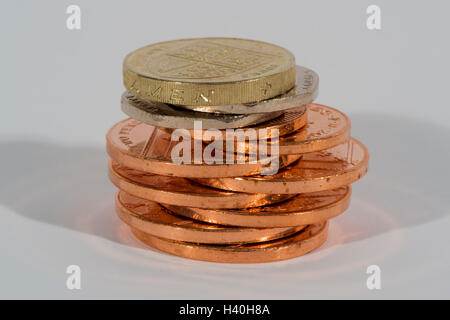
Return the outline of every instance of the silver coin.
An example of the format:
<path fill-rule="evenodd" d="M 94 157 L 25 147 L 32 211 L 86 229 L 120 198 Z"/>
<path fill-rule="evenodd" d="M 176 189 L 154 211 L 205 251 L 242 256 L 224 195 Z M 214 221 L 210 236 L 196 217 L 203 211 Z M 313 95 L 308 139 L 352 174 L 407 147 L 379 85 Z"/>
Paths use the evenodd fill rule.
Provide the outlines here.
<path fill-rule="evenodd" d="M 179 107 L 158 102 L 149 102 L 140 100 L 129 92 L 126 92 L 122 95 L 121 102 L 122 111 L 131 117 L 139 121 L 155 126 L 169 128 L 174 128 L 195 129 L 194 124 L 195 121 L 201 121 L 202 129 L 223 129 L 244 127 L 264 122 L 280 116 L 282 112 L 263 113 L 255 114 L 223 114 L 199 112 L 184 109 Z"/>
<path fill-rule="evenodd" d="M 309 103 L 313 101 L 318 96 L 318 89 L 319 77 L 314 71 L 300 66 L 296 66 L 296 86 L 286 93 L 282 95 L 255 103 L 254 103 L 214 106 L 180 106 L 180 107 L 194 111 L 203 112 L 229 114 L 243 114 L 266 113 L 279 111 L 283 111 L 296 108 Z"/>

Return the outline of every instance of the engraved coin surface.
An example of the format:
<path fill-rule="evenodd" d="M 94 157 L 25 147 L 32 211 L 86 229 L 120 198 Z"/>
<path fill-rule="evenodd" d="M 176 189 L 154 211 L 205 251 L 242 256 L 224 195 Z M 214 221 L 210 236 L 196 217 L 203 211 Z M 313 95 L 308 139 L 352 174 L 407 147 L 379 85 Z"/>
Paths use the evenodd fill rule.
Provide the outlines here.
<path fill-rule="evenodd" d="M 279 139 L 278 143 L 279 155 L 296 154 L 303 154 L 322 150 L 330 148 L 346 142 L 350 137 L 350 132 L 351 124 L 349 118 L 343 113 L 338 110 L 327 106 L 312 103 L 307 105 L 306 112 L 306 125 L 294 132 L 282 135 Z M 257 142 L 241 141 L 235 141 L 235 149 L 240 153 L 253 154 L 258 151 L 257 146 Z M 272 145 L 272 141 L 268 141 L 268 146 Z M 264 124 L 253 126 L 256 127 L 262 127 Z"/>
<path fill-rule="evenodd" d="M 295 86 L 295 58 L 288 50 L 272 44 L 251 40 L 232 38 L 197 38 L 176 40 L 152 44 L 134 51 L 125 57 L 123 65 L 123 81 L 127 90 L 145 100 L 162 102 L 179 105 L 225 105 L 255 102 L 271 98 L 283 94 Z"/>
<path fill-rule="evenodd" d="M 253 159 L 248 159 L 243 163 L 238 163 L 237 158 L 229 164 L 227 164 L 226 156 L 231 156 L 221 152 L 216 154 L 222 158 L 222 163 L 205 163 L 203 157 L 206 146 L 200 141 L 194 142 L 192 138 L 190 146 L 190 162 L 176 164 L 172 158 L 172 153 L 179 144 L 179 141 L 172 141 L 170 133 L 157 127 L 149 125 L 133 119 L 125 119 L 112 127 L 106 135 L 107 152 L 113 160 L 122 165 L 130 168 L 146 172 L 162 175 L 184 177 L 228 177 L 252 175 L 261 173 L 267 165 L 259 161 L 249 161 Z M 300 155 L 285 155 L 279 157 L 278 162 L 280 168 L 284 167 L 300 158 Z M 201 159 L 196 163 L 195 148 L 199 148 Z M 239 157 L 233 154 L 233 158 Z M 193 145 L 197 142 L 197 146 Z"/>
<path fill-rule="evenodd" d="M 351 125 L 350 120 L 345 114 L 336 109 L 326 106 L 312 103 L 307 106 L 307 124 L 297 132 L 281 137 L 279 143 L 279 154 L 299 154 L 318 151 L 330 148 L 346 142 L 350 137 L 350 129 Z"/>
<path fill-rule="evenodd" d="M 238 128 L 260 123 L 280 116 L 281 112 L 264 113 L 254 114 L 244 114 L 240 115 L 234 114 L 218 114 L 199 112 L 184 109 L 174 106 L 156 102 L 146 102 L 127 92 L 122 95 L 121 102 L 121 108 L 124 113 L 133 118 L 151 125 L 168 128 L 193 129 L 196 121 L 201 123 L 203 129 L 219 129 Z"/>
<path fill-rule="evenodd" d="M 296 66 L 296 86 L 284 94 L 269 99 L 254 103 L 237 104 L 229 105 L 207 106 L 199 106 L 191 105 L 182 107 L 184 108 L 196 111 L 205 112 L 212 112 L 228 114 L 244 114 L 263 113 L 289 110 L 294 108 L 298 108 L 313 101 L 317 97 L 318 91 L 319 77 L 314 71 L 300 66 Z"/>
<path fill-rule="evenodd" d="M 288 259 L 303 255 L 321 246 L 327 240 L 328 224 L 329 223 L 325 222 L 320 224 L 310 225 L 297 233 L 288 237 L 281 239 L 255 244 L 224 245 L 202 244 L 177 241 L 159 238 L 132 228 L 132 231 L 138 239 L 149 246 L 170 254 L 192 259 L 214 262 L 229 263 L 258 263 L 276 261 Z"/>
<path fill-rule="evenodd" d="M 265 194 L 253 194 L 229 192 L 203 186 L 198 184 L 191 180 L 184 178 L 163 176 L 139 171 L 131 169 L 110 161 L 108 173 L 111 182 L 119 189 L 137 197 L 161 203 L 182 206 L 188 204 L 195 207 L 204 208 L 243 208 L 260 206 L 279 202 L 288 199 L 293 196 L 287 195 Z"/>
<path fill-rule="evenodd" d="M 304 226 L 298 227 L 253 228 L 222 226 L 214 224 L 205 223 L 172 214 L 158 203 L 133 196 L 122 191 L 119 191 L 116 196 L 116 212 L 120 219 L 131 227 L 154 236 L 173 240 L 200 243 L 218 243 L 222 244 L 239 243 L 253 243 L 272 240 L 291 235 L 301 230 Z"/>
<path fill-rule="evenodd" d="M 361 178 L 367 172 L 368 166 L 369 154 L 367 149 L 362 143 L 352 137 L 347 143 L 339 145 L 333 148 L 311 153 L 304 154 L 301 159 L 273 175 L 230 178 L 220 178 L 194 179 L 200 183 L 213 187 L 225 190 L 229 190 L 237 192 L 291 194 L 313 192 L 332 189 L 351 184 Z"/>
<path fill-rule="evenodd" d="M 324 191 L 299 194 L 292 198 L 276 204 L 253 208 L 224 210 L 214 209 L 205 209 L 182 206 L 164 205 L 166 208 L 175 213 L 193 219 L 223 225 L 251 227 L 265 228 L 266 227 L 282 227 L 314 224 L 326 221 L 339 215 L 347 209 L 350 203 L 351 189 L 350 185 L 340 188 Z"/>

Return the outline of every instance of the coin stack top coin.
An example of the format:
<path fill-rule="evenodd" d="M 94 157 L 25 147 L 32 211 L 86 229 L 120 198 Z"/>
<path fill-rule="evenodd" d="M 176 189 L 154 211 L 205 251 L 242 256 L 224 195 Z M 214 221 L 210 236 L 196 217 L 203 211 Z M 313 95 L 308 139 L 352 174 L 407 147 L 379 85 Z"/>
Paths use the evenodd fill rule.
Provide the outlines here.
<path fill-rule="evenodd" d="M 258 41 L 232 38 L 200 38 L 170 41 L 153 44 L 139 49 L 130 53 L 124 60 L 123 69 L 124 84 L 128 91 L 145 100 L 181 105 L 208 106 L 250 103 L 267 99 L 283 94 L 295 85 L 295 60 L 293 55 L 285 49 L 272 44 Z"/>

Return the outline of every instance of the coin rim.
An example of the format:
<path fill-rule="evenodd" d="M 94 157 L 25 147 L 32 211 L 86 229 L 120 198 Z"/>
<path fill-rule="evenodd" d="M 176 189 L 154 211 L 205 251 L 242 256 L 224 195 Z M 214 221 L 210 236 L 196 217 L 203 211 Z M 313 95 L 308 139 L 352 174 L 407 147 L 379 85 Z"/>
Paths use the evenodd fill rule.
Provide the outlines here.
<path fill-rule="evenodd" d="M 350 139 L 351 125 L 351 121 L 347 115 L 335 108 L 315 103 L 311 103 L 306 106 L 305 114 L 306 118 L 306 125 L 293 132 L 280 136 L 278 142 L 278 151 L 279 155 L 289 155 L 310 153 L 332 148 L 344 143 Z M 308 117 L 309 111 L 307 109 L 317 107 L 329 109 L 339 114 L 346 123 L 346 125 L 336 132 L 332 134 L 310 139 L 309 138 L 296 141 L 288 141 L 291 140 L 295 140 L 297 135 L 302 134 L 302 130 L 308 130 L 307 126 L 310 119 Z M 244 145 L 235 142 L 235 150 L 241 150 L 237 148 L 243 148 L 246 150 L 245 154 L 249 154 L 248 145 L 250 144 L 245 140 Z M 268 145 L 272 145 L 272 141 L 267 141 Z"/>
<path fill-rule="evenodd" d="M 196 207 L 217 209 L 222 208 L 233 209 L 237 208 L 254 207 L 280 202 L 289 198 L 289 195 L 259 194 L 240 193 L 228 191 L 217 190 L 210 188 L 209 189 L 217 191 L 217 194 L 211 194 L 205 195 L 161 190 L 132 180 L 122 175 L 114 169 L 112 160 L 108 161 L 108 176 L 113 185 L 119 189 L 137 197 L 161 203 L 178 205 L 181 206 L 190 203 Z"/>
<path fill-rule="evenodd" d="M 302 66 L 296 65 L 296 82 L 294 87 L 287 92 L 277 96 L 257 102 L 251 106 L 245 103 L 224 105 L 183 105 L 182 107 L 186 109 L 198 112 L 226 114 L 243 114 L 264 113 L 282 111 L 287 111 L 291 109 L 299 108 L 314 101 L 317 97 L 319 92 L 319 75 L 311 69 Z M 304 80 L 304 78 L 300 79 L 299 75 L 307 72 L 311 72 L 313 77 L 313 83 L 307 91 L 301 94 L 299 92 L 295 93 Z"/>
<path fill-rule="evenodd" d="M 144 106 L 140 106 L 135 103 L 131 102 L 127 94 L 130 94 L 138 99 L 138 97 L 130 92 L 126 91 L 121 95 L 121 110 L 130 117 L 136 120 L 155 126 L 174 129 L 195 129 L 195 121 L 201 121 L 203 129 L 228 129 L 241 128 L 262 123 L 276 118 L 282 115 L 282 111 L 278 111 L 267 113 L 241 114 L 217 114 L 203 113 L 186 109 L 187 110 L 170 110 L 175 114 L 169 115 L 163 113 L 160 106 L 161 103 L 152 101 L 152 102 L 140 100 L 143 103 L 151 104 L 153 109 L 156 109 L 162 113 L 156 113 L 144 108 Z M 228 117 L 224 120 L 222 117 Z M 168 104 L 166 107 L 171 108 Z"/>
<path fill-rule="evenodd" d="M 201 243 L 233 244 L 248 243 L 255 243 L 273 240 L 289 236 L 299 231 L 303 226 L 263 228 L 252 228 L 216 225 L 218 229 L 210 228 L 196 228 L 191 225 L 181 225 L 165 223 L 151 219 L 133 211 L 127 207 L 120 198 L 121 194 L 127 193 L 119 190 L 116 194 L 115 201 L 115 209 L 118 216 L 124 223 L 131 227 L 152 235 L 158 237 L 177 241 Z M 170 212 L 162 205 L 153 201 L 147 200 L 142 200 L 157 204 L 166 215 L 173 215 L 184 221 L 191 221 L 200 224 L 208 225 L 208 223 L 203 222 L 176 215 Z"/>
<path fill-rule="evenodd" d="M 332 219 L 340 215 L 348 209 L 351 199 L 352 190 L 351 186 L 345 186 L 342 188 L 347 188 L 346 193 L 341 198 L 336 201 L 320 207 L 302 211 L 291 211 L 283 213 L 267 212 L 258 214 L 244 209 L 234 209 L 230 210 L 218 209 L 209 209 L 161 204 L 166 208 L 173 213 L 189 218 L 205 222 L 223 225 L 261 228 L 268 227 L 283 227 L 314 224 L 319 223 L 323 221 Z M 295 197 L 273 205 L 281 206 L 284 202 L 294 201 Z"/>
<path fill-rule="evenodd" d="M 169 240 L 152 236 L 134 229 L 130 229 L 136 238 L 148 246 L 155 248 L 163 252 L 182 257 L 197 260 L 225 263 L 257 263 L 278 261 L 298 257 L 308 253 L 322 246 L 327 241 L 329 224 L 325 221 L 322 225 L 308 226 L 305 229 L 285 238 L 271 241 L 267 243 L 261 243 L 239 247 L 230 245 L 209 245 Z M 311 234 L 314 227 L 319 227 L 316 233 Z"/>
<path fill-rule="evenodd" d="M 117 123 L 111 127 L 106 135 L 106 150 L 108 154 L 112 159 L 120 164 L 133 169 L 145 172 L 168 176 L 175 176 L 188 178 L 227 177 L 254 175 L 261 173 L 262 166 L 261 162 L 255 163 L 246 162 L 245 164 L 233 163 L 235 164 L 214 164 L 210 165 L 202 164 L 176 164 L 167 159 L 167 161 L 149 158 L 141 158 L 134 155 L 128 151 L 122 152 L 122 149 L 114 144 L 110 136 L 115 128 L 122 123 L 132 120 L 132 118 L 127 118 Z M 279 162 L 280 168 L 294 162 L 301 157 L 298 155 L 281 155 Z"/>
<path fill-rule="evenodd" d="M 195 178 L 194 181 L 207 186 L 223 190 L 236 192 L 259 193 L 263 193 L 268 194 L 276 189 L 276 194 L 291 194 L 315 192 L 333 189 L 353 183 L 361 178 L 367 173 L 369 157 L 369 152 L 366 146 L 358 140 L 352 137 L 348 142 L 352 141 L 360 146 L 364 152 L 364 156 L 358 166 L 351 170 L 345 170 L 337 174 L 323 176 L 299 180 L 277 179 L 270 180 L 264 179 L 258 179 L 258 177 L 252 177 L 202 178 Z M 297 161 L 303 161 L 301 159 Z M 249 189 L 250 184 L 252 185 Z"/>

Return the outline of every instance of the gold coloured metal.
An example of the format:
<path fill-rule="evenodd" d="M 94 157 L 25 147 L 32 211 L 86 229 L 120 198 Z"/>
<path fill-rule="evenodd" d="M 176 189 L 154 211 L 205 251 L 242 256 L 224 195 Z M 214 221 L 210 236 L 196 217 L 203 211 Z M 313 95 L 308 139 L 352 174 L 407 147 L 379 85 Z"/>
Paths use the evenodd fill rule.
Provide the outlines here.
<path fill-rule="evenodd" d="M 281 111 L 285 111 L 300 107 L 312 102 L 317 97 L 318 91 L 319 77 L 314 71 L 300 66 L 296 66 L 296 84 L 294 88 L 283 94 L 260 102 L 230 105 L 202 106 L 195 105 L 183 106 L 183 108 L 203 112 L 229 114 L 247 114 L 264 113 Z"/>
<path fill-rule="evenodd" d="M 123 65 L 123 76 L 124 84 L 128 91 L 148 101 L 155 101 L 178 105 L 224 105 L 250 103 L 268 99 L 283 94 L 295 86 L 295 58 L 288 50 L 272 44 L 251 40 L 232 38 L 197 38 L 195 39 L 183 39 L 157 43 L 135 50 L 125 57 Z"/>

